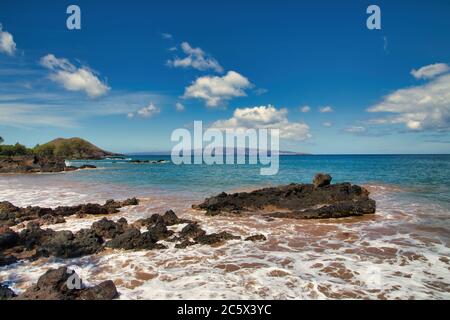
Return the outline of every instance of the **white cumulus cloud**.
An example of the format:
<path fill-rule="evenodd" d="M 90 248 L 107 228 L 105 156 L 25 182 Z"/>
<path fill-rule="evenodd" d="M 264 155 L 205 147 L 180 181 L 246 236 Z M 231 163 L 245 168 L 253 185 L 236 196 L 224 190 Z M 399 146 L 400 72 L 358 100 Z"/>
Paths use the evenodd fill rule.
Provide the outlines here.
<path fill-rule="evenodd" d="M 178 102 L 177 102 L 175 106 L 177 111 L 181 112 L 185 111 L 185 107 L 182 103 Z"/>
<path fill-rule="evenodd" d="M 300 107 L 300 111 L 304 113 L 307 113 L 311 111 L 311 108 L 307 105 Z"/>
<path fill-rule="evenodd" d="M 211 127 L 223 130 L 228 129 L 240 129 L 244 130 L 249 129 L 280 129 L 280 138 L 291 140 L 303 141 L 311 137 L 308 124 L 300 122 L 290 122 L 287 117 L 288 110 L 284 108 L 278 109 L 271 105 L 266 106 L 260 106 L 244 108 L 236 108 L 231 119 L 223 120 L 219 120 L 213 123 Z"/>
<path fill-rule="evenodd" d="M 70 61 L 64 58 L 56 58 L 53 54 L 49 54 L 41 58 L 40 62 L 42 66 L 52 71 L 50 72 L 49 79 L 63 86 L 67 91 L 84 91 L 89 97 L 94 98 L 101 96 L 107 93 L 110 89 L 106 84 L 99 79 L 97 73 L 91 69 L 85 66 L 78 68 L 73 65 Z"/>
<path fill-rule="evenodd" d="M 16 44 L 11 33 L 4 31 L 3 30 L 2 24 L 0 22 L 0 52 L 4 53 L 8 55 L 12 56 L 15 54 L 16 48 Z"/>
<path fill-rule="evenodd" d="M 151 102 L 148 106 L 141 108 L 135 112 L 131 112 L 127 114 L 128 118 L 133 118 L 136 116 L 144 118 L 150 118 L 160 113 L 161 111 L 161 109 L 157 107 L 152 103 Z"/>
<path fill-rule="evenodd" d="M 186 88 L 183 97 L 184 99 L 190 98 L 203 99 L 208 107 L 217 107 L 221 105 L 226 101 L 236 97 L 246 96 L 245 89 L 250 88 L 252 85 L 247 78 L 234 71 L 229 71 L 225 76 L 205 76 L 197 78 L 191 85 Z"/>
<path fill-rule="evenodd" d="M 369 108 L 368 111 L 374 113 L 382 112 L 392 114 L 381 118 L 371 120 L 370 123 L 379 125 L 386 124 L 403 124 L 409 129 L 414 131 L 425 130 L 450 130 L 450 74 L 447 73 L 436 77 L 421 85 L 397 90 L 386 96 L 377 104 Z"/>
<path fill-rule="evenodd" d="M 415 69 L 412 70 L 411 73 L 416 79 L 430 79 L 435 77 L 436 76 L 446 72 L 450 71 L 450 67 L 447 64 L 443 63 L 435 63 L 437 64 L 433 64 L 422 67 L 417 70 Z"/>
<path fill-rule="evenodd" d="M 187 42 L 183 42 L 181 45 L 181 49 L 186 56 L 182 58 L 176 57 L 172 60 L 168 60 L 167 64 L 172 67 L 187 68 L 191 67 L 192 68 L 203 71 L 211 69 L 219 73 L 223 73 L 223 69 L 216 59 L 207 54 L 200 48 L 194 48 Z"/>
<path fill-rule="evenodd" d="M 329 106 L 323 106 L 325 107 L 320 107 L 319 110 L 321 113 L 329 113 L 334 112 L 333 108 Z"/>

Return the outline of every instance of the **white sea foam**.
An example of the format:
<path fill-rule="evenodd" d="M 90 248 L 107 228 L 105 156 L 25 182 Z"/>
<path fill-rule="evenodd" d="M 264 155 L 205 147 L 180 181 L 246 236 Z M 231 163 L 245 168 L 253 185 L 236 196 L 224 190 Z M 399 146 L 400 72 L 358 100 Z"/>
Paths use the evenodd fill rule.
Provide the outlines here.
<path fill-rule="evenodd" d="M 169 249 L 153 251 L 121 251 L 107 250 L 97 255 L 67 260 L 51 259 L 17 263 L 0 269 L 0 281 L 5 281 L 20 293 L 48 269 L 67 264 L 75 269 L 86 284 L 94 284 L 107 279 L 114 280 L 122 299 L 327 299 L 335 298 L 376 299 L 415 298 L 450 299 L 449 228 L 447 220 L 448 212 L 436 205 L 402 201 L 382 185 L 373 195 L 378 205 L 377 215 L 338 220 L 310 221 L 280 219 L 270 222 L 258 217 L 208 217 L 189 208 L 192 202 L 175 196 L 148 194 L 139 206 L 123 208 L 121 212 L 112 216 L 113 220 L 124 216 L 130 222 L 171 208 L 180 216 L 197 220 L 207 232 L 228 231 L 243 237 L 263 233 L 269 240 L 257 243 L 235 240 L 218 247 L 196 245 L 185 249 L 175 249 L 173 243 L 168 243 Z M 58 181 L 52 178 L 51 183 L 34 184 L 8 178 L 10 182 L 2 178 L 0 182 L 0 200 L 7 200 L 19 205 L 69 205 L 87 201 L 100 202 L 112 196 L 123 198 L 130 196 L 129 190 L 102 186 L 91 187 L 82 184 L 58 185 Z M 59 230 L 67 229 L 75 231 L 89 226 L 100 217 L 82 219 L 68 218 L 66 223 L 49 227 Z M 174 226 L 175 231 L 183 226 Z"/>

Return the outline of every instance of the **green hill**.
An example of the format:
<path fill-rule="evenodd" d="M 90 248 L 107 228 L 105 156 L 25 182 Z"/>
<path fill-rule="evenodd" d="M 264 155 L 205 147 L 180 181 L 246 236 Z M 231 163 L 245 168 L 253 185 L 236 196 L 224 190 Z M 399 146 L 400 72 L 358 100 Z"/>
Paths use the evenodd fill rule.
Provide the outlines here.
<path fill-rule="evenodd" d="M 68 159 L 100 159 L 110 156 L 117 155 L 103 150 L 89 142 L 80 138 L 72 138 L 66 139 L 62 138 L 58 138 L 45 144 L 36 146 L 33 150 L 35 154 L 50 157 L 54 156 L 63 158 Z"/>

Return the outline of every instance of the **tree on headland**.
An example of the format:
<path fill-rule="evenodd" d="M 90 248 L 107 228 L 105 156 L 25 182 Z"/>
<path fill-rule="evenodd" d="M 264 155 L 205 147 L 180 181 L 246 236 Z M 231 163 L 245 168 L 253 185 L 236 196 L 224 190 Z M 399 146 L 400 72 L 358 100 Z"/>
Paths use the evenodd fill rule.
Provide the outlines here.
<path fill-rule="evenodd" d="M 32 151 L 23 145 L 17 143 L 14 145 L 1 145 L 0 148 L 0 156 L 5 156 L 9 157 L 14 156 L 19 156 L 28 155 L 32 153 Z"/>
<path fill-rule="evenodd" d="M 0 135 L 0 143 L 1 145 L 4 141 L 4 140 Z"/>
<path fill-rule="evenodd" d="M 47 157 L 50 157 L 48 158 L 55 156 L 55 147 L 52 145 L 44 144 L 46 145 L 36 145 L 33 151 L 36 155 Z"/>

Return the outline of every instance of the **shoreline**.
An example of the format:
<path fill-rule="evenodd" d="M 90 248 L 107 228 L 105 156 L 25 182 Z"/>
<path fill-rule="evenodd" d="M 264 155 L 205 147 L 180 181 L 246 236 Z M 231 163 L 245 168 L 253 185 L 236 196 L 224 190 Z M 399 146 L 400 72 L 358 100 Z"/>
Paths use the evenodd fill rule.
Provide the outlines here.
<path fill-rule="evenodd" d="M 438 231 L 431 229 L 427 231 L 415 231 L 416 226 L 424 225 L 420 217 L 431 211 L 425 207 L 421 209 L 405 202 L 397 203 L 396 195 L 397 189 L 387 191 L 380 187 L 373 195 L 379 204 L 376 216 L 312 221 L 281 219 L 269 222 L 257 216 L 244 217 L 207 216 L 189 208 L 193 201 L 201 200 L 201 196 L 189 196 L 178 191 L 154 193 L 148 190 L 146 200 L 136 207 L 127 208 L 119 213 L 107 217 L 115 222 L 123 216 L 130 222 L 172 209 L 181 218 L 199 221 L 207 233 L 226 231 L 236 235 L 265 234 L 267 242 L 253 244 L 233 240 L 217 247 L 192 246 L 181 250 L 170 247 L 161 251 L 120 251 L 110 249 L 94 255 L 65 261 L 57 258 L 48 258 L 30 262 L 21 262 L 16 267 L 0 267 L 0 282 L 5 282 L 19 293 L 36 282 L 38 277 L 49 269 L 67 265 L 75 270 L 88 285 L 95 285 L 105 280 L 113 280 L 120 294 L 119 299 L 177 299 L 181 298 L 200 299 L 246 299 L 332 299 L 337 297 L 362 299 L 371 298 L 450 298 L 450 292 L 442 291 L 442 283 L 450 283 L 448 270 L 449 262 L 439 260 L 450 254 L 449 248 L 435 242 Z M 120 199 L 132 195 L 133 190 L 119 186 L 116 191 L 111 192 L 110 185 L 103 187 L 73 181 L 58 185 L 50 178 L 51 198 L 59 201 L 58 205 L 79 203 L 79 199 L 89 200 L 108 198 Z M 88 227 L 103 217 L 96 219 L 68 219 L 66 224 L 50 226 L 56 230 L 77 230 Z M 47 186 L 39 185 L 42 201 L 31 196 L 38 186 L 34 185 L 20 191 L 22 196 L 36 199 L 35 204 L 48 204 L 51 199 L 44 199 Z M 73 198 L 59 197 L 67 189 L 80 194 Z M 432 279 L 439 287 L 428 287 Z M 428 267 L 432 260 L 433 268 Z"/>

